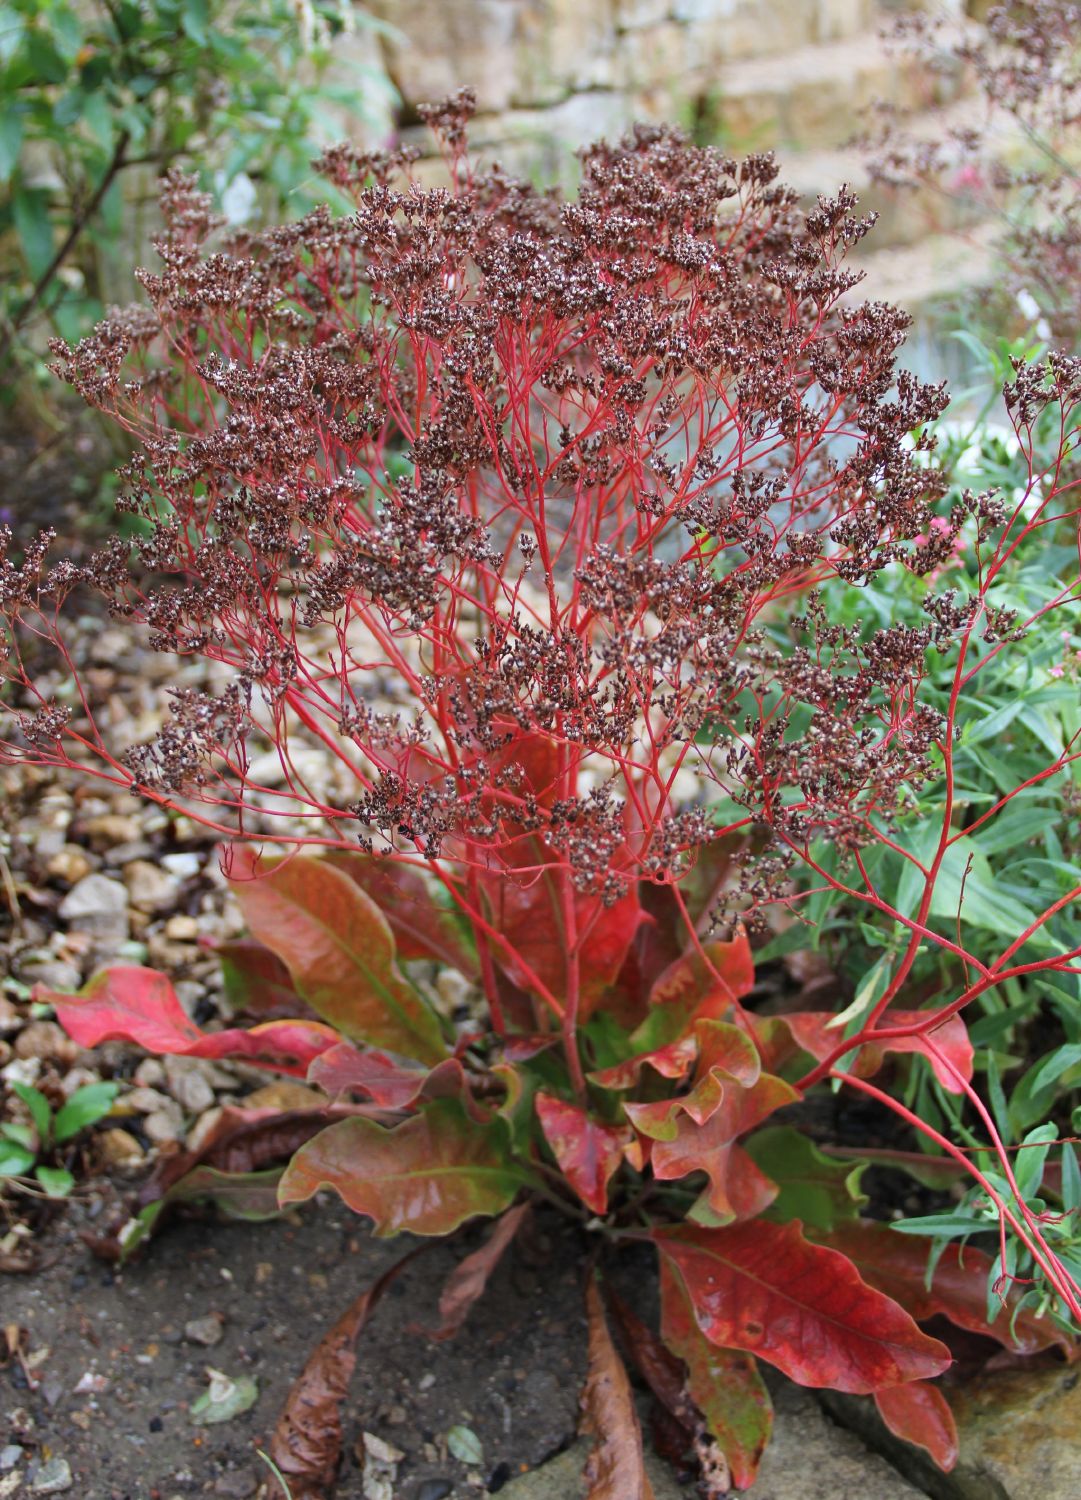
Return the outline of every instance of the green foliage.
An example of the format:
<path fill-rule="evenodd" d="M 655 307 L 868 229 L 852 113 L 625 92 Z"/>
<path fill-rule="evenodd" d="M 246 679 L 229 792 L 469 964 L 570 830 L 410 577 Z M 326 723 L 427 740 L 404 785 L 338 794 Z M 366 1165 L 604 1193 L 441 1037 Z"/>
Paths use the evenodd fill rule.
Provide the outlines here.
<path fill-rule="evenodd" d="M 89 330 L 108 297 L 127 294 L 129 286 L 108 276 L 109 262 L 118 263 L 117 242 L 134 229 L 125 185 L 136 167 L 155 177 L 176 163 L 197 170 L 230 219 L 241 220 L 255 213 L 258 199 L 268 208 L 315 201 L 309 161 L 317 146 L 340 134 L 345 112 L 371 120 L 394 96 L 382 70 L 366 63 L 344 87 L 327 78 L 333 51 L 348 28 L 377 26 L 361 9 L 332 0 L 299 5 L 273 0 L 253 6 L 230 0 L 120 0 L 116 4 L 80 5 L 64 0 L 7 0 L 0 7 L 0 347 L 45 378 L 39 358 L 42 327 L 71 341 Z"/>
<path fill-rule="evenodd" d="M 49 1197 L 66 1197 L 75 1185 L 75 1178 L 66 1165 L 58 1165 L 58 1148 L 68 1144 L 83 1131 L 109 1114 L 119 1086 L 108 1082 L 90 1084 L 77 1089 L 60 1109 L 54 1112 L 45 1094 L 30 1085 L 15 1081 L 10 1087 L 27 1108 L 31 1123 L 0 1122 L 0 1179 L 33 1177 Z"/>

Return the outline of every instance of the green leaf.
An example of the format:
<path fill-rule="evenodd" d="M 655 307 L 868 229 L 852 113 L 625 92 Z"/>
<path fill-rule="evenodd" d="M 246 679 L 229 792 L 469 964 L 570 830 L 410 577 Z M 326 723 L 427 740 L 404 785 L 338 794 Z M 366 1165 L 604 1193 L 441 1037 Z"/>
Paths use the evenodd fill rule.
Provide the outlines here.
<path fill-rule="evenodd" d="M 1048 1122 L 1029 1132 L 1021 1143 L 1015 1159 L 1015 1178 L 1021 1199 L 1028 1199 L 1038 1192 L 1042 1181 L 1045 1164 L 1051 1146 L 1058 1139 L 1058 1127 L 1052 1122 Z"/>
<path fill-rule="evenodd" d="M 23 122 L 21 114 L 12 108 L 8 108 L 0 118 L 0 182 L 8 182 L 18 164 L 23 138 Z"/>
<path fill-rule="evenodd" d="M 1033 1093 L 1049 1088 L 1071 1069 L 1081 1063 L 1081 1043 L 1059 1046 L 1039 1064 L 1032 1076 L 1031 1089 Z"/>
<path fill-rule="evenodd" d="M 993 1223 L 962 1214 L 943 1214 L 902 1219 L 891 1223 L 890 1228 L 899 1233 L 924 1235 L 947 1239 L 988 1231 L 994 1228 Z"/>
<path fill-rule="evenodd" d="M 209 39 L 209 10 L 207 0 L 185 0 L 181 21 L 183 31 L 198 47 L 207 47 Z"/>
<path fill-rule="evenodd" d="M 100 1082 L 84 1086 L 75 1092 L 57 1114 L 54 1127 L 55 1139 L 59 1144 L 66 1141 L 83 1129 L 97 1122 L 108 1114 L 120 1088 L 116 1083 Z"/>
<path fill-rule="evenodd" d="M 213 1369 L 208 1369 L 210 1388 L 192 1404 L 189 1413 L 190 1421 L 195 1425 L 210 1425 L 229 1421 L 249 1410 L 257 1401 L 259 1393 L 257 1382 L 251 1377 L 244 1375 L 232 1377 Z"/>
<path fill-rule="evenodd" d="M 459 1461 L 469 1465 L 476 1466 L 483 1464 L 484 1458 L 483 1448 L 479 1438 L 471 1428 L 461 1425 L 456 1425 L 447 1430 L 446 1439 L 448 1451 Z"/>
<path fill-rule="evenodd" d="M 278 1190 L 283 1170 L 279 1167 L 247 1172 L 229 1172 L 202 1165 L 194 1168 L 169 1188 L 163 1201 L 212 1202 L 226 1217 L 251 1222 L 260 1222 L 278 1217 L 282 1211 L 278 1201 Z"/>
<path fill-rule="evenodd" d="M 389 1049 L 432 1065 L 447 1056 L 438 1019 L 418 992 L 407 982 L 397 967 L 395 941 L 389 924 L 366 892 L 327 862 L 299 855 L 283 860 L 256 860 L 248 850 L 235 852 L 232 885 L 254 937 L 279 956 L 289 970 L 298 993 L 323 1018 L 349 1038 Z"/>
<path fill-rule="evenodd" d="M 36 1170 L 35 1175 L 38 1181 L 47 1193 L 52 1197 L 66 1197 L 71 1191 L 75 1184 L 75 1180 L 71 1173 L 63 1169 L 39 1165 Z"/>
<path fill-rule="evenodd" d="M 48 210 L 47 194 L 38 189 L 21 188 L 14 194 L 13 211 L 14 223 L 30 273 L 35 278 L 41 276 L 53 258 L 53 232 Z"/>
<path fill-rule="evenodd" d="M 392 1129 L 360 1116 L 333 1124 L 299 1148 L 286 1169 L 278 1192 L 282 1205 L 305 1200 L 324 1187 L 333 1188 L 354 1211 L 373 1218 L 376 1236 L 387 1237 L 403 1232 L 441 1237 L 476 1215 L 495 1215 L 508 1205 L 525 1180 L 524 1172 L 510 1160 L 505 1123 L 497 1119 L 482 1125 L 467 1114 L 458 1100 L 440 1099 L 429 1104 L 421 1114 Z"/>
<path fill-rule="evenodd" d="M 10 1141 L 0 1140 L 0 1177 L 26 1175 L 34 1165 L 35 1157 L 34 1153 Z"/>
<path fill-rule="evenodd" d="M 0 1139 L 7 1140 L 28 1151 L 35 1151 L 37 1144 L 37 1136 L 33 1127 L 29 1125 L 8 1122 L 0 1125 Z"/>
<path fill-rule="evenodd" d="M 27 40 L 26 55 L 34 77 L 32 81 L 38 84 L 58 84 L 63 82 L 68 75 L 69 65 L 61 55 L 52 38 L 44 29 L 37 27 L 30 31 Z"/>
<path fill-rule="evenodd" d="M 1063 1206 L 1067 1213 L 1076 1215 L 1081 1207 L 1081 1167 L 1079 1167 L 1076 1147 L 1071 1143 L 1065 1143 L 1062 1148 L 1062 1198 Z"/>
<path fill-rule="evenodd" d="M 52 1110 L 46 1097 L 36 1088 L 21 1082 L 13 1082 L 11 1086 L 13 1091 L 28 1108 L 40 1141 L 44 1144 L 49 1143 L 52 1125 Z"/>
<path fill-rule="evenodd" d="M 780 1189 L 778 1196 L 765 1212 L 766 1217 L 783 1222 L 797 1218 L 810 1228 L 829 1230 L 839 1221 L 858 1219 L 860 1206 L 868 1201 L 860 1191 L 860 1177 L 868 1164 L 836 1161 L 820 1152 L 808 1138 L 792 1127 L 776 1126 L 757 1132 L 742 1144 L 755 1163 Z"/>

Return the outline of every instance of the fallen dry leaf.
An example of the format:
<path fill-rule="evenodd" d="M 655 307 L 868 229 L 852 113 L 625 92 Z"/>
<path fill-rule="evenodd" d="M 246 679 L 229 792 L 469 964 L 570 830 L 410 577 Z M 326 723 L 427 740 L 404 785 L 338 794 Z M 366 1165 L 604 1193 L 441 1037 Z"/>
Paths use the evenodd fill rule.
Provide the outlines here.
<path fill-rule="evenodd" d="M 592 1277 L 585 1292 L 588 1324 L 588 1373 L 581 1400 L 582 1409 L 581 1430 L 597 1439 L 584 1471 L 584 1477 L 589 1487 L 586 1500 L 655 1500 L 644 1465 L 641 1433 L 628 1375 L 611 1339 L 596 1281 Z"/>
<path fill-rule="evenodd" d="M 482 1294 L 495 1268 L 514 1239 L 529 1209 L 529 1204 L 522 1204 L 505 1212 L 497 1221 L 484 1245 L 463 1259 L 447 1279 L 440 1297 L 439 1305 L 440 1323 L 435 1329 L 428 1331 L 428 1337 L 434 1341 L 444 1341 L 456 1334 L 462 1326 L 474 1304 Z"/>
<path fill-rule="evenodd" d="M 421 1252 L 417 1248 L 403 1257 L 357 1298 L 316 1347 L 291 1389 L 269 1445 L 271 1459 L 288 1485 L 291 1500 L 327 1500 L 340 1460 L 342 1441 L 341 1406 L 356 1364 L 356 1341 L 386 1289 L 409 1261 Z"/>

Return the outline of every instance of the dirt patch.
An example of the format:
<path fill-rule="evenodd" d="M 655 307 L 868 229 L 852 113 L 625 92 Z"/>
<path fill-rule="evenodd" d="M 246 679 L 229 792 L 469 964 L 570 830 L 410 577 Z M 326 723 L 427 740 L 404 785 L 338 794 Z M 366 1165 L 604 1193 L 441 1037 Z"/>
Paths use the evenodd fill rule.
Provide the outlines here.
<path fill-rule="evenodd" d="M 313 1346 L 353 1297 L 403 1253 L 409 1241 L 377 1242 L 340 1205 L 327 1203 L 260 1227 L 177 1221 L 138 1263 L 116 1273 L 92 1258 L 76 1236 L 81 1207 L 53 1229 L 46 1251 L 47 1267 L 33 1276 L 4 1278 L 4 1324 L 20 1324 L 29 1332 L 30 1380 L 16 1362 L 1 1371 L 0 1447 L 18 1444 L 22 1487 L 8 1493 L 33 1495 L 34 1478 L 51 1458 L 71 1467 L 71 1493 L 85 1500 L 164 1500 L 191 1495 L 255 1496 L 268 1475 L 257 1450 L 265 1448 L 289 1387 Z M 392 1286 L 365 1334 L 345 1416 L 346 1453 L 336 1500 L 364 1500 L 356 1442 L 366 1429 L 402 1451 L 394 1493 L 401 1500 L 457 1500 L 498 1489 L 573 1440 L 585 1345 L 580 1288 L 581 1252 L 573 1230 L 543 1216 L 501 1266 L 459 1338 L 434 1345 L 411 1329 L 434 1322 L 439 1287 L 457 1260 L 480 1242 L 482 1226 L 420 1256 Z M 217 1427 L 193 1426 L 189 1408 L 208 1389 L 207 1366 L 257 1380 L 260 1396 L 251 1411 Z M 446 1433 L 455 1426 L 468 1427 L 480 1442 L 484 1462 L 468 1466 L 447 1453 Z M 185 1324 L 221 1316 L 221 1341 L 207 1348 L 185 1337 Z"/>

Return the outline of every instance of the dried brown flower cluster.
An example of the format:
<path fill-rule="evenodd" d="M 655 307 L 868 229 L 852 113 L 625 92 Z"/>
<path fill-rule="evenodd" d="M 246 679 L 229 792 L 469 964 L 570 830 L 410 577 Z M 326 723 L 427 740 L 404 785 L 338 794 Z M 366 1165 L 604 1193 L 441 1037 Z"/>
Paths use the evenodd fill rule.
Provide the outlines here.
<path fill-rule="evenodd" d="M 98 770 L 158 799 L 202 798 L 239 829 L 260 790 L 247 775 L 246 739 L 257 730 L 273 739 L 286 765 L 297 732 L 319 740 L 356 780 L 355 800 L 331 806 L 291 776 L 297 809 L 330 825 L 324 837 L 453 858 L 479 877 L 553 864 L 579 889 L 615 901 L 631 879 L 670 880 L 705 842 L 738 828 L 770 828 L 790 847 L 826 830 L 854 849 L 927 771 L 927 752 L 942 728 L 918 698 L 931 631 L 895 627 L 862 644 L 825 620 L 813 590 L 835 574 L 857 586 L 896 560 L 927 573 L 949 550 L 961 513 L 921 549 L 945 482 L 907 436 L 943 410 L 945 393 L 894 370 L 909 318 L 882 303 L 842 300 L 858 280 L 844 259 L 870 228 L 846 190 L 802 214 L 768 154 L 737 162 L 662 128 L 584 152 L 581 192 L 571 203 L 470 163 L 463 139 L 472 101 L 466 92 L 427 114 L 446 151 L 450 186 L 424 190 L 411 176 L 411 157 L 332 149 L 317 166 L 356 206 L 340 218 L 324 209 L 265 233 L 220 239 L 206 198 L 175 172 L 165 182 L 161 273 L 142 276 L 149 306 L 114 312 L 78 348 L 57 347 L 58 370 L 86 399 L 122 423 L 140 447 L 125 471 L 121 509 L 143 523 L 133 547 L 116 539 L 85 568 L 46 565 L 44 540 L 0 576 L 13 641 L 7 664 L 20 717 L 7 754 L 65 760 L 72 736 L 105 754 L 105 739 L 87 718 L 42 700 L 18 646 L 28 631 L 55 638 L 57 612 L 74 588 L 98 588 L 121 616 L 148 625 L 155 649 L 219 663 L 231 682 L 218 696 L 176 692 L 171 722 L 153 742 Z M 763 626 L 799 607 L 795 653 L 770 647 Z M 717 788 L 735 797 L 745 816 L 719 828 L 706 809 Z M 380 687 L 391 677 L 402 685 L 395 705 Z"/>

